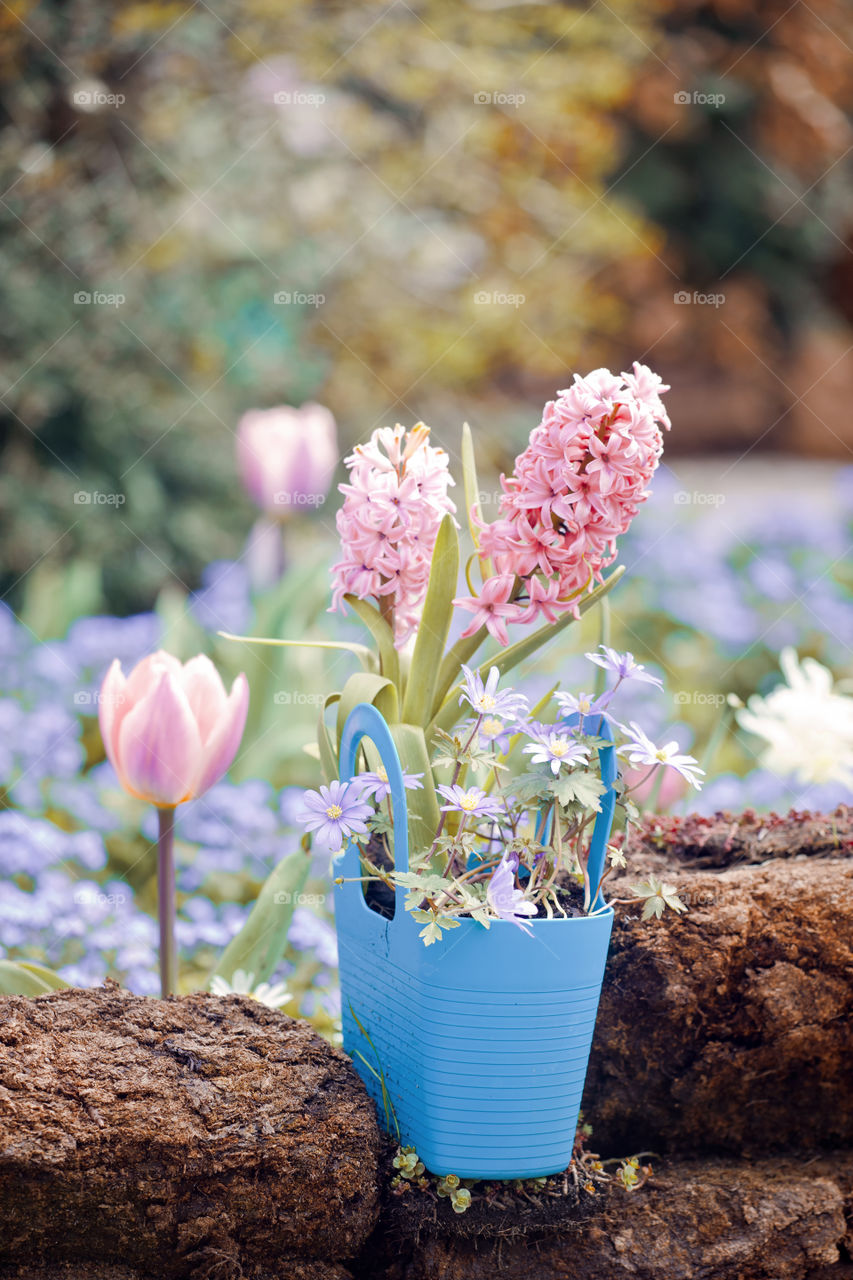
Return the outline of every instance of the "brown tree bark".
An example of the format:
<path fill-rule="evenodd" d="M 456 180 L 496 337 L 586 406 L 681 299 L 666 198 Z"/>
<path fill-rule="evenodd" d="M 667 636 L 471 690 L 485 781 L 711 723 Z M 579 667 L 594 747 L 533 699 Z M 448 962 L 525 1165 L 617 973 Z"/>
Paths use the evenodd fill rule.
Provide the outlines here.
<path fill-rule="evenodd" d="M 618 908 L 584 1099 L 584 1116 L 593 1126 L 592 1148 L 606 1153 L 727 1151 L 760 1156 L 769 1151 L 853 1146 L 853 859 L 808 858 L 704 872 L 684 871 L 685 862 L 672 858 L 656 870 L 675 885 L 690 911 L 682 917 L 668 911 L 660 921 L 640 922 L 637 910 Z"/>
<path fill-rule="evenodd" d="M 378 1210 L 379 1139 L 373 1106 L 348 1060 L 309 1028 L 246 997 L 217 997 L 202 993 L 164 1001 L 135 997 L 112 984 L 102 989 L 63 991 L 35 999 L 13 998 L 0 1001 L 0 1263 L 116 1263 L 154 1276 L 230 1280 L 279 1276 L 283 1258 L 343 1260 L 356 1255 L 373 1226 Z M 305 1266 L 302 1274 L 316 1280 L 336 1274 Z"/>

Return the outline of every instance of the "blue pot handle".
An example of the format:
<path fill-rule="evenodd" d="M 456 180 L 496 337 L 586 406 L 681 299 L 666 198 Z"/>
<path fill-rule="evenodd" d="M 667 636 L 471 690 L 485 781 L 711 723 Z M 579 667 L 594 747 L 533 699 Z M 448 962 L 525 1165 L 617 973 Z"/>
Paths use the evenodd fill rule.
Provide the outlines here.
<path fill-rule="evenodd" d="M 590 884 L 593 890 L 598 883 L 604 870 L 607 846 L 615 811 L 616 795 L 614 786 L 617 775 L 617 763 L 612 728 L 605 716 L 598 716 L 598 724 L 593 728 L 593 718 L 587 715 L 584 727 L 587 732 L 607 741 L 612 745 L 599 747 L 599 764 L 602 783 L 607 789 L 600 799 L 601 807 L 596 819 L 591 840 L 587 868 Z M 576 713 L 563 718 L 562 723 L 569 727 L 574 727 L 580 723 L 581 717 Z M 542 842 L 547 834 L 546 821 L 544 818 L 537 828 L 536 839 Z M 591 905 L 592 910 L 602 908 L 607 904 L 600 889 L 595 900 Z"/>
<path fill-rule="evenodd" d="M 386 721 L 373 705 L 361 703 L 355 706 L 347 718 L 341 737 L 339 752 L 339 777 L 344 782 L 355 773 L 358 749 L 364 736 L 369 738 L 377 748 L 389 781 L 393 812 L 394 857 L 396 872 L 407 873 L 409 868 L 408 829 L 407 803 L 402 769 L 397 750 Z M 344 874 L 359 875 L 358 851 L 351 843 L 346 851 L 343 868 Z M 395 919 L 404 919 L 406 890 L 398 886 L 395 891 Z M 353 884 L 342 888 L 352 888 L 361 894 L 361 886 Z"/>

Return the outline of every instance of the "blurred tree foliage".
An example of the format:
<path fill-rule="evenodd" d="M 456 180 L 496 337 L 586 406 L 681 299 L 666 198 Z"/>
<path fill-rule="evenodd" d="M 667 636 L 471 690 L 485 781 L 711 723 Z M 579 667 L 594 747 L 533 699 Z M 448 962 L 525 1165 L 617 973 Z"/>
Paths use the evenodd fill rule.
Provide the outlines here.
<path fill-rule="evenodd" d="M 617 113 L 651 41 L 652 7 L 633 0 L 597 5 L 504 5 L 501 0 L 346 3 L 258 0 L 217 4 L 20 1 L 0 8 L 0 195 L 3 380 L 0 421 L 3 587 L 13 595 L 37 561 L 98 565 L 85 606 L 128 609 L 147 604 L 170 573 L 193 585 L 204 562 L 237 552 L 251 516 L 232 475 L 233 430 L 238 414 L 251 405 L 319 398 L 334 408 L 347 444 L 384 420 L 428 418 L 451 446 L 463 415 L 491 426 L 493 436 L 528 424 L 542 390 L 561 383 L 578 352 L 617 330 L 625 310 L 602 274 L 616 262 L 645 259 L 660 240 L 604 186 L 620 149 Z"/>

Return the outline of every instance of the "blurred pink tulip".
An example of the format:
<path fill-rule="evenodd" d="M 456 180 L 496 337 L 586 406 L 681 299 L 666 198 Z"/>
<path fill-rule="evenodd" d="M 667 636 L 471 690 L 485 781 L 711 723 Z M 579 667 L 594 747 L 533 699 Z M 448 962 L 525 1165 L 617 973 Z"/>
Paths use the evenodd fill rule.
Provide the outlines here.
<path fill-rule="evenodd" d="M 103 681 L 99 705 L 99 720 L 106 753 L 125 790 L 162 808 L 171 808 L 203 793 L 225 774 L 237 753 L 245 724 L 250 692 L 244 673 L 237 677 L 228 695 L 212 661 L 200 654 L 185 664 L 161 650 L 138 663 L 126 679 L 116 658 Z"/>
<path fill-rule="evenodd" d="M 632 791 L 631 797 L 641 808 L 651 800 L 660 782 L 660 786 L 655 805 L 655 812 L 666 813 L 679 801 L 683 799 L 689 784 L 674 769 L 664 769 L 661 781 L 656 770 L 649 776 L 649 769 L 642 767 L 634 768 L 622 766 L 622 776 L 626 785 L 637 789 Z"/>
<path fill-rule="evenodd" d="M 308 403 L 299 408 L 283 406 L 265 410 L 251 410 L 243 415 L 237 426 L 237 458 L 244 485 L 253 501 L 265 512 L 281 521 L 296 510 L 318 508 L 327 496 L 338 459 L 336 425 L 331 412 L 320 404 Z"/>

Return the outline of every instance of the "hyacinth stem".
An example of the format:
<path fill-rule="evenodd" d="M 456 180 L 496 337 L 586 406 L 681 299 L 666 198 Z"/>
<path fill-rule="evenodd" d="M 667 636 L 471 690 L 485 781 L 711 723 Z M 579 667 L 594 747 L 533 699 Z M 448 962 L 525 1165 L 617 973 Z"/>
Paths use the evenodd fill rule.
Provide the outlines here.
<path fill-rule="evenodd" d="M 161 994 L 164 999 L 175 992 L 177 981 L 177 954 L 175 937 L 176 907 L 174 856 L 174 808 L 158 808 L 158 876 L 159 959 L 161 982 Z"/>

